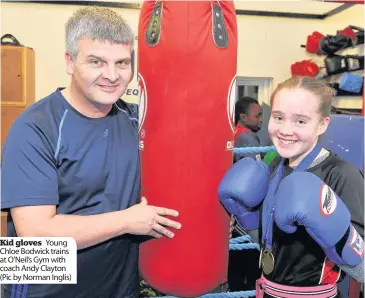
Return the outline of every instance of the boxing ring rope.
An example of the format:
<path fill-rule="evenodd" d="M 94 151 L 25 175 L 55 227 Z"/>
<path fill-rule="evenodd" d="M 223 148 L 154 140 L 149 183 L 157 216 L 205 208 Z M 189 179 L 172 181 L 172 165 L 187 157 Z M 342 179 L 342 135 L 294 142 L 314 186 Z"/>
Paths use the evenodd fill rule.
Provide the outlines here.
<path fill-rule="evenodd" d="M 251 153 L 266 153 L 274 151 L 276 151 L 276 148 L 273 146 L 266 146 L 264 147 L 246 147 L 234 148 L 233 152 L 238 154 Z"/>
<path fill-rule="evenodd" d="M 256 291 L 242 291 L 240 292 L 229 292 L 225 293 L 207 294 L 202 296 L 196 297 L 199 298 L 238 298 L 255 297 L 256 293 Z M 169 296 L 164 296 L 160 297 L 155 297 L 158 298 L 177 298 L 179 297 Z"/>
<path fill-rule="evenodd" d="M 199 298 L 238 298 L 255 297 L 256 293 L 255 291 L 243 291 L 241 292 L 229 292 L 225 293 L 207 294 L 202 296 L 196 297 Z M 177 298 L 179 297 L 171 296 L 163 296 L 159 297 L 155 297 L 158 298 Z"/>
<path fill-rule="evenodd" d="M 259 250 L 260 249 L 258 244 L 249 242 L 250 240 L 251 242 L 251 238 L 249 235 L 245 235 L 243 236 L 237 237 L 230 240 L 229 245 L 229 249 L 232 250 L 238 250 L 251 249 L 255 249 Z M 247 242 L 248 240 L 248 243 L 244 243 Z"/>

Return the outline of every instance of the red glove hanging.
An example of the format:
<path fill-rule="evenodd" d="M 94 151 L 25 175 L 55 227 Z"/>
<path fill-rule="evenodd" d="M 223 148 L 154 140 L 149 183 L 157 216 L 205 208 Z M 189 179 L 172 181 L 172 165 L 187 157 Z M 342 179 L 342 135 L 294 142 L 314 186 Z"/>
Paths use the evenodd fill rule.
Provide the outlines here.
<path fill-rule="evenodd" d="M 297 62 L 291 65 L 291 72 L 293 77 L 296 76 L 305 76 L 314 77 L 318 75 L 320 71 L 319 66 L 312 60 L 304 60 L 300 62 Z"/>
<path fill-rule="evenodd" d="M 306 50 L 307 52 L 315 54 L 320 54 L 320 47 L 319 47 L 321 38 L 324 38 L 324 35 L 319 32 L 315 31 L 312 34 L 307 37 Z"/>

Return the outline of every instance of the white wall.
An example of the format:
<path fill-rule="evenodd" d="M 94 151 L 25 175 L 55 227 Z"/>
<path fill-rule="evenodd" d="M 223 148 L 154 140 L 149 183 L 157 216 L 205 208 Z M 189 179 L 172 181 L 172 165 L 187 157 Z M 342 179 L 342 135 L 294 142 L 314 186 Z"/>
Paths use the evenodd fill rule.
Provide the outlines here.
<path fill-rule="evenodd" d="M 247 16 L 237 16 L 239 40 L 237 75 L 251 77 L 268 77 L 273 78 L 273 87 L 290 76 L 290 65 L 295 62 L 312 58 L 300 45 L 305 44 L 307 36 L 316 30 L 326 34 L 332 34 L 348 25 L 348 19 L 354 25 L 363 26 L 364 13 L 363 6 L 357 5 L 349 10 L 323 20 L 315 20 L 269 17 Z M 22 44 L 35 48 L 36 58 L 36 97 L 39 99 L 47 95 L 59 86 L 66 86 L 69 79 L 65 71 L 64 60 L 64 24 L 78 6 L 39 4 L 2 3 L 1 22 L 2 34 L 10 33 L 16 36 Z M 134 32 L 137 34 L 139 10 L 131 9 L 113 9 L 124 17 L 131 26 Z M 361 99 L 353 100 L 349 103 L 347 99 L 336 100 L 336 105 L 345 106 L 361 107 Z M 125 96 L 126 100 L 137 102 L 139 97 L 133 96 Z M 130 87 L 137 88 L 135 80 Z M 314 57 L 323 61 L 324 57 Z M 295 3 L 288 3 L 288 5 L 295 5 Z M 307 5 L 315 5 L 314 2 Z"/>
<path fill-rule="evenodd" d="M 237 16 L 239 36 L 238 63 L 238 74 L 243 76 L 258 77 L 272 77 L 274 85 L 290 77 L 290 67 L 292 63 L 306 59 L 306 51 L 299 46 L 305 43 L 308 33 L 323 27 L 323 21 L 319 20 L 311 20 L 273 17 Z"/>

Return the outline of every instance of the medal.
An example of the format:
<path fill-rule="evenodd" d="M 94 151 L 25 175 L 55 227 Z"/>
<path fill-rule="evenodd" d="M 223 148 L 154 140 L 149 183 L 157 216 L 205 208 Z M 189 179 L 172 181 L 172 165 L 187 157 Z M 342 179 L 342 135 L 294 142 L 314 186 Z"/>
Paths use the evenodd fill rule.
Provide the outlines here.
<path fill-rule="evenodd" d="M 262 252 L 261 261 L 262 267 L 265 274 L 268 275 L 273 271 L 275 263 L 274 257 L 271 251 L 271 250 L 266 249 Z"/>

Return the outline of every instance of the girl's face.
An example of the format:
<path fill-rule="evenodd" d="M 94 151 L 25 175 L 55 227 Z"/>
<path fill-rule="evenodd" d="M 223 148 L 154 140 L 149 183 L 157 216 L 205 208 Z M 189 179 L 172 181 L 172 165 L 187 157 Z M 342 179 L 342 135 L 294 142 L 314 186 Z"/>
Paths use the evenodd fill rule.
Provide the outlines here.
<path fill-rule="evenodd" d="M 294 89 L 282 89 L 276 94 L 273 100 L 271 115 L 268 128 L 270 137 L 280 156 L 284 158 L 289 158 L 289 166 L 297 166 L 304 158 L 308 154 L 309 154 L 316 144 L 320 135 L 325 132 L 330 121 L 330 117 L 323 117 L 319 112 L 320 98 L 314 94 L 302 88 Z"/>

